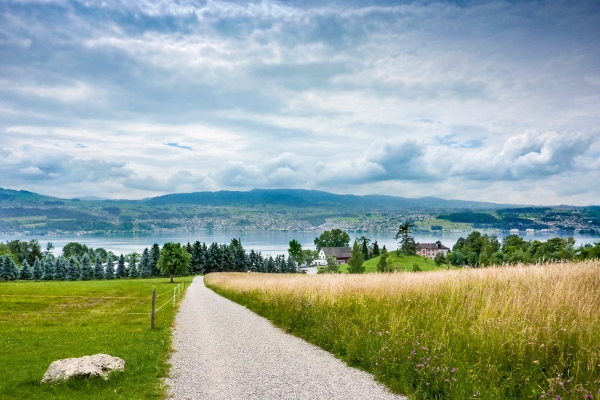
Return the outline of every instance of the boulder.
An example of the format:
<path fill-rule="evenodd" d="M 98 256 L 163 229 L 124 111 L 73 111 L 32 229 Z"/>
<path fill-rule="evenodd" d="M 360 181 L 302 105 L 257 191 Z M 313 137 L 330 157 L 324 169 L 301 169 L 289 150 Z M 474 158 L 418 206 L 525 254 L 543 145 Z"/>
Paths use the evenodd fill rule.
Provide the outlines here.
<path fill-rule="evenodd" d="M 51 363 L 43 377 L 41 382 L 57 383 L 61 381 L 73 378 L 90 377 L 101 377 L 107 380 L 110 373 L 114 371 L 123 371 L 126 363 L 120 358 L 104 354 L 96 354 L 91 356 L 85 356 L 78 358 L 70 358 L 58 360 Z"/>

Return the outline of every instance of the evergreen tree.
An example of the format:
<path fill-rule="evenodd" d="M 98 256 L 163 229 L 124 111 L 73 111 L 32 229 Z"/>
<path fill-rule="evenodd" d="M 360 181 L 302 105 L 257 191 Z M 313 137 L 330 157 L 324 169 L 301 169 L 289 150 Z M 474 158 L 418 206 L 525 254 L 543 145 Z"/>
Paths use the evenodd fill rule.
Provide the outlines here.
<path fill-rule="evenodd" d="M 385 248 L 381 251 L 381 255 L 377 265 L 377 271 L 382 273 L 387 272 L 391 272 L 390 266 L 391 264 L 389 258 L 389 254 Z"/>
<path fill-rule="evenodd" d="M 362 236 L 359 240 L 361 243 L 361 250 L 363 254 L 364 260 L 368 260 L 370 258 L 369 255 L 369 247 L 368 245 L 370 241 L 370 239 L 369 239 L 364 236 Z"/>
<path fill-rule="evenodd" d="M 118 260 L 118 262 L 116 272 L 116 277 L 118 278 L 122 278 L 126 277 L 125 259 L 123 254 L 121 254 Z"/>
<path fill-rule="evenodd" d="M 66 259 L 62 256 L 60 256 L 56 259 L 55 263 L 54 272 L 54 280 L 57 280 L 62 281 L 66 279 L 67 273 L 67 264 Z"/>
<path fill-rule="evenodd" d="M 27 260 L 23 260 L 23 266 L 19 272 L 19 279 L 24 280 L 30 280 L 34 277 L 33 276 L 32 270 Z"/>
<path fill-rule="evenodd" d="M 257 261 L 258 257 L 257 253 L 252 249 L 249 254 L 248 260 L 249 262 L 249 271 L 254 272 L 258 272 L 258 265 Z"/>
<path fill-rule="evenodd" d="M 66 275 L 67 280 L 72 280 L 70 281 L 76 280 L 79 278 L 80 274 L 79 267 L 78 269 L 77 261 L 73 255 L 69 260 L 67 268 L 67 277 Z M 85 253 L 84 256 L 86 255 Z"/>
<path fill-rule="evenodd" d="M 34 263 L 33 270 L 33 279 L 36 280 L 41 280 L 43 276 L 43 265 L 42 261 L 38 258 L 36 258 Z"/>
<path fill-rule="evenodd" d="M 348 273 L 355 274 L 364 273 L 365 269 L 364 264 L 363 266 L 364 261 L 364 257 L 357 241 L 355 241 L 352 250 L 351 257 L 348 262 Z"/>
<path fill-rule="evenodd" d="M 49 256 L 45 256 L 43 260 L 43 279 L 46 280 L 53 280 L 54 278 L 55 273 L 54 264 L 52 260 Z"/>
<path fill-rule="evenodd" d="M 373 257 L 376 257 L 380 255 L 380 250 L 377 242 L 376 240 L 373 244 L 372 253 Z"/>
<path fill-rule="evenodd" d="M 129 265 L 128 276 L 131 278 L 136 278 L 139 276 L 138 269 L 136 263 L 136 258 L 134 254 L 132 254 Z"/>
<path fill-rule="evenodd" d="M 399 251 L 400 251 L 408 255 L 416 254 L 416 244 L 413 237 L 410 235 L 413 224 L 409 223 L 404 223 L 406 224 L 400 225 L 399 229 L 396 235 L 395 234 L 395 239 L 400 239 L 399 244 Z"/>
<path fill-rule="evenodd" d="M 107 258 L 107 262 L 105 272 L 105 277 L 107 280 L 111 280 L 115 278 L 115 271 L 113 258 L 111 254 L 108 254 Z"/>
<path fill-rule="evenodd" d="M 248 272 L 250 269 L 250 263 L 249 258 L 241 244 L 240 242 L 233 250 L 235 258 L 235 271 L 240 272 Z"/>
<path fill-rule="evenodd" d="M 152 261 L 152 276 L 160 276 L 160 271 L 158 267 L 158 262 L 160 255 L 160 249 L 159 245 L 155 243 L 152 247 L 150 251 L 150 257 Z"/>
<path fill-rule="evenodd" d="M 93 272 L 94 278 L 100 280 L 104 279 L 104 269 L 100 255 L 96 255 L 95 260 Z"/>
<path fill-rule="evenodd" d="M 80 276 L 82 280 L 89 280 L 92 278 L 92 274 L 91 261 L 88 254 L 84 254 L 84 255 L 81 259 L 81 272 Z"/>
<path fill-rule="evenodd" d="M 221 265 L 220 261 L 221 257 L 221 250 L 217 243 L 213 242 L 208 249 L 207 255 L 206 266 L 206 273 L 212 272 L 216 272 L 221 271 Z"/>
<path fill-rule="evenodd" d="M 204 256 L 203 245 L 197 240 L 191 247 L 189 251 L 192 257 L 190 263 L 190 274 L 201 274 L 204 272 L 205 254 Z"/>
<path fill-rule="evenodd" d="M 221 250 L 222 260 L 222 264 L 221 271 L 230 272 L 235 270 L 235 256 L 233 251 L 231 247 L 226 245 L 222 245 Z"/>
<path fill-rule="evenodd" d="M 287 272 L 286 269 L 286 264 L 285 257 L 286 256 L 282 255 L 277 257 L 279 258 L 277 265 L 277 272 L 279 273 L 283 273 Z"/>
<path fill-rule="evenodd" d="M 297 265 L 293 258 L 290 255 L 287 260 L 287 265 L 286 272 L 289 273 L 296 273 L 298 272 Z"/>
<path fill-rule="evenodd" d="M 265 272 L 269 273 L 273 273 L 276 272 L 277 266 L 272 256 L 269 256 L 265 261 L 265 267 L 264 265 Z"/>
<path fill-rule="evenodd" d="M 6 268 L 7 276 L 9 280 L 13 280 L 18 279 L 20 272 L 19 268 L 15 261 L 9 256 L 7 257 L 8 261 L 8 267 L 4 267 Z"/>
<path fill-rule="evenodd" d="M 141 277 L 145 278 L 149 278 L 150 277 L 152 273 L 152 269 L 150 255 L 148 248 L 145 248 L 141 256 L 140 265 L 139 264 L 140 273 Z"/>
<path fill-rule="evenodd" d="M 0 279 L 4 280 L 5 278 L 5 265 L 4 267 L 5 262 L 5 258 L 9 256 L 0 255 Z"/>

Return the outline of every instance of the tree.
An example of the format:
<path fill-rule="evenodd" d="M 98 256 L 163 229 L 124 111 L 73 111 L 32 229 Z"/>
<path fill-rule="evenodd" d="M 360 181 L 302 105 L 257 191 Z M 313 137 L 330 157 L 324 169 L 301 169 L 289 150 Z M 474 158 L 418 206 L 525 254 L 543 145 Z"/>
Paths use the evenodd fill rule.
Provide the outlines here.
<path fill-rule="evenodd" d="M 63 256 L 59 256 L 56 260 L 55 262 L 54 271 L 54 280 L 57 280 L 61 281 L 65 280 L 67 275 L 66 266 L 66 260 Z"/>
<path fill-rule="evenodd" d="M 291 257 L 288 257 L 286 263 L 286 272 L 289 273 L 297 273 L 298 271 L 297 265 L 295 260 Z"/>
<path fill-rule="evenodd" d="M 313 261 L 317 258 L 318 254 L 317 251 L 309 250 L 303 250 L 303 257 L 304 263 L 308 266 L 312 265 Z"/>
<path fill-rule="evenodd" d="M 75 242 L 70 242 L 63 247 L 63 254 L 62 254 L 65 259 L 69 259 L 74 256 L 78 258 L 82 258 L 84 254 L 89 253 L 90 249 L 86 245 Z"/>
<path fill-rule="evenodd" d="M 67 269 L 66 279 L 69 280 L 73 281 L 78 279 L 80 275 L 80 270 L 79 272 L 78 264 L 76 258 L 72 256 L 72 257 L 69 258 Z"/>
<path fill-rule="evenodd" d="M 44 271 L 43 268 L 43 262 L 39 259 L 36 258 L 33 269 L 33 279 L 36 280 L 41 280 L 43 276 Z"/>
<path fill-rule="evenodd" d="M 152 247 L 150 251 L 151 258 L 152 262 L 152 276 L 159 276 L 160 272 L 158 268 L 158 262 L 160 255 L 160 247 L 159 245 L 155 243 Z"/>
<path fill-rule="evenodd" d="M 365 260 L 367 260 L 370 258 L 369 255 L 369 246 L 370 239 L 364 236 L 362 236 L 362 237 L 358 239 L 361 244 L 361 250 L 363 254 Z"/>
<path fill-rule="evenodd" d="M 380 250 L 377 242 L 376 240 L 373 244 L 372 252 L 372 256 L 375 257 L 379 256 L 380 254 Z"/>
<path fill-rule="evenodd" d="M 104 269 L 100 255 L 96 255 L 94 266 L 94 278 L 99 280 L 104 279 Z"/>
<path fill-rule="evenodd" d="M 105 277 L 107 280 L 111 280 L 115 278 L 115 271 L 113 257 L 111 253 L 109 253 L 107 257 L 107 260 L 105 272 Z"/>
<path fill-rule="evenodd" d="M 392 265 L 389 253 L 386 249 L 383 249 L 381 253 L 380 258 L 377 265 L 377 271 L 382 273 L 391 272 L 392 272 L 392 268 L 391 267 Z"/>
<path fill-rule="evenodd" d="M 331 257 L 327 257 L 326 262 L 327 260 L 326 273 L 328 273 L 336 274 L 340 273 L 340 266 L 338 262 L 335 257 L 329 256 Z"/>
<path fill-rule="evenodd" d="M 0 279 L 5 279 L 5 259 L 9 256 L 1 255 L 0 255 Z"/>
<path fill-rule="evenodd" d="M 438 252 L 435 257 L 434 260 L 435 264 L 438 266 L 440 266 L 446 263 L 446 258 L 443 252 Z"/>
<path fill-rule="evenodd" d="M 289 242 L 288 255 L 296 262 L 300 265 L 303 261 L 304 255 L 303 251 L 302 246 L 296 239 L 294 239 Z"/>
<path fill-rule="evenodd" d="M 116 273 L 116 277 L 118 278 L 122 278 L 126 277 L 125 261 L 125 257 L 122 253 L 119 257 L 117 265 Z"/>
<path fill-rule="evenodd" d="M 45 257 L 48 257 L 52 251 L 55 247 L 52 242 L 48 242 L 46 246 L 45 254 Z"/>
<path fill-rule="evenodd" d="M 152 272 L 152 268 L 150 254 L 148 248 L 145 248 L 141 256 L 140 264 L 141 276 L 144 278 L 148 278 L 151 276 Z"/>
<path fill-rule="evenodd" d="M 164 245 L 158 261 L 158 269 L 165 274 L 170 275 L 170 282 L 173 282 L 173 278 L 174 274 L 181 274 L 186 273 L 190 262 L 191 256 L 181 244 L 169 242 Z"/>
<path fill-rule="evenodd" d="M 128 277 L 132 278 L 136 278 L 139 276 L 138 269 L 136 264 L 137 260 L 137 253 L 132 253 L 129 258 L 129 264 Z"/>
<path fill-rule="evenodd" d="M 49 255 L 43 258 L 43 280 L 53 280 L 55 274 L 54 263 L 50 257 Z"/>
<path fill-rule="evenodd" d="M 416 254 L 416 244 L 413 237 L 410 235 L 413 224 L 409 222 L 400 226 L 398 231 L 395 237 L 396 240 L 400 239 L 399 244 L 399 251 L 400 251 L 408 255 Z"/>
<path fill-rule="evenodd" d="M 81 259 L 81 272 L 80 276 L 82 280 L 87 281 L 85 280 L 89 280 L 92 278 L 92 274 L 91 261 L 87 253 Z"/>
<path fill-rule="evenodd" d="M 364 273 L 365 269 L 363 265 L 364 261 L 364 257 L 357 241 L 355 240 L 352 250 L 351 257 L 348 262 L 348 272 L 352 274 L 357 274 Z"/>
<path fill-rule="evenodd" d="M 19 272 L 19 279 L 24 280 L 30 280 L 33 278 L 33 274 L 30 266 L 26 259 L 23 262 L 23 266 Z"/>
<path fill-rule="evenodd" d="M 324 247 L 348 247 L 350 242 L 350 237 L 346 232 L 339 229 L 334 229 L 330 231 L 324 231 L 319 237 L 315 238 L 314 243 L 318 252 Z"/>

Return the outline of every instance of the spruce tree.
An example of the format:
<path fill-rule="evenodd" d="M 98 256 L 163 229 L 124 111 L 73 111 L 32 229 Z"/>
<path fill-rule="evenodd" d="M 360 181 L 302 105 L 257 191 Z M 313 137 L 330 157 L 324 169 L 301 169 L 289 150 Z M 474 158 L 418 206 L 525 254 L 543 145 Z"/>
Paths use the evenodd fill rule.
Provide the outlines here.
<path fill-rule="evenodd" d="M 4 280 L 5 278 L 5 265 L 4 267 L 5 262 L 5 258 L 9 256 L 0 255 L 0 280 Z"/>
<path fill-rule="evenodd" d="M 293 258 L 290 255 L 287 260 L 287 265 L 286 272 L 289 273 L 296 273 L 298 272 L 297 265 Z"/>
<path fill-rule="evenodd" d="M 17 265 L 13 259 L 9 256 L 10 257 L 7 257 L 8 261 L 8 265 L 7 269 L 5 266 L 7 272 L 7 276 L 9 280 L 13 280 L 18 279 L 20 272 L 18 265 Z"/>
<path fill-rule="evenodd" d="M 364 261 L 364 257 L 359 245 L 357 241 L 355 241 L 352 249 L 351 256 L 348 262 L 348 273 L 355 274 L 364 273 L 365 269 L 364 264 L 363 266 Z"/>
<path fill-rule="evenodd" d="M 132 278 L 136 278 L 139 276 L 138 269 L 136 265 L 136 260 L 135 253 L 131 255 L 128 272 L 128 277 Z"/>
<path fill-rule="evenodd" d="M 122 253 L 119 257 L 116 272 L 116 277 L 119 278 L 124 278 L 126 275 L 125 263 L 125 259 L 123 254 Z"/>
<path fill-rule="evenodd" d="M 67 272 L 66 269 L 66 260 L 63 256 L 59 256 L 56 260 L 55 262 L 54 269 L 54 280 L 62 281 L 66 279 Z"/>
<path fill-rule="evenodd" d="M 279 258 L 277 265 L 277 271 L 275 272 L 282 273 L 286 272 L 286 264 L 285 257 L 286 256 L 282 255 L 277 257 Z"/>
<path fill-rule="evenodd" d="M 257 255 L 257 262 L 256 267 L 258 272 L 264 273 L 268 271 L 267 270 L 265 260 L 262 255 L 260 251 Z"/>
<path fill-rule="evenodd" d="M 43 279 L 46 280 L 53 280 L 54 278 L 55 272 L 54 263 L 49 255 L 47 255 L 43 260 Z"/>
<path fill-rule="evenodd" d="M 158 267 L 158 261 L 160 257 L 160 249 L 159 245 L 155 243 L 152 247 L 150 251 L 150 253 L 152 264 L 152 276 L 159 276 L 162 274 L 161 273 Z"/>
<path fill-rule="evenodd" d="M 111 254 L 109 254 L 107 260 L 107 262 L 105 272 L 105 277 L 107 280 L 111 280 L 115 278 L 115 271 L 113 263 L 113 259 Z"/>
<path fill-rule="evenodd" d="M 265 261 L 265 266 L 264 268 L 266 273 L 272 273 L 276 272 L 277 267 L 275 261 L 272 256 L 269 256 Z"/>
<path fill-rule="evenodd" d="M 139 264 L 140 273 L 141 277 L 145 278 L 149 278 L 151 276 L 152 270 L 151 266 L 150 253 L 148 249 L 149 248 L 145 248 L 141 256 L 140 265 Z"/>
<path fill-rule="evenodd" d="M 23 262 L 23 266 L 19 272 L 19 279 L 24 280 L 31 280 L 33 277 L 32 269 L 26 259 Z"/>
<path fill-rule="evenodd" d="M 78 279 L 80 274 L 79 269 L 77 263 L 77 261 L 73 255 L 69 260 L 67 268 L 67 280 L 72 280 L 70 281 L 76 280 Z"/>
<path fill-rule="evenodd" d="M 88 254 L 84 254 L 82 258 L 81 259 L 81 272 L 80 276 L 82 280 L 90 280 L 92 277 L 92 271 L 91 262 L 90 258 Z"/>
<path fill-rule="evenodd" d="M 35 259 L 33 270 L 33 279 L 36 280 L 41 280 L 43 276 L 44 271 L 43 268 L 43 262 L 38 258 Z"/>
<path fill-rule="evenodd" d="M 372 254 L 374 258 L 380 255 L 380 250 L 377 242 L 376 240 L 373 244 Z"/>
<path fill-rule="evenodd" d="M 94 276 L 94 280 L 95 279 L 101 280 L 104 279 L 104 269 L 100 255 L 96 255 L 95 260 L 93 272 Z"/>

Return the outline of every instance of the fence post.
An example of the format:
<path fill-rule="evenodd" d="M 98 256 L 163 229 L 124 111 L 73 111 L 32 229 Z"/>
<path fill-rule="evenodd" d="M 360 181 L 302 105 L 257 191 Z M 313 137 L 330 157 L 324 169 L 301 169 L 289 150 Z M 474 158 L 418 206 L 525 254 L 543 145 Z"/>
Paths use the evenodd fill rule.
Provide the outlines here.
<path fill-rule="evenodd" d="M 151 329 L 154 329 L 155 321 L 155 314 L 156 296 L 156 292 L 155 288 L 152 292 L 152 298 L 151 317 L 151 322 L 150 320 Z"/>
<path fill-rule="evenodd" d="M 173 307 L 175 307 L 176 301 L 176 293 L 177 287 L 174 288 L 173 303 Z"/>

